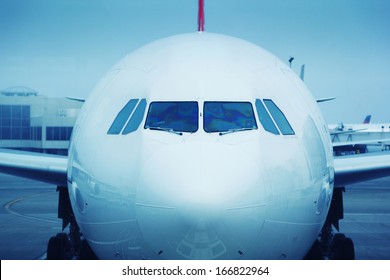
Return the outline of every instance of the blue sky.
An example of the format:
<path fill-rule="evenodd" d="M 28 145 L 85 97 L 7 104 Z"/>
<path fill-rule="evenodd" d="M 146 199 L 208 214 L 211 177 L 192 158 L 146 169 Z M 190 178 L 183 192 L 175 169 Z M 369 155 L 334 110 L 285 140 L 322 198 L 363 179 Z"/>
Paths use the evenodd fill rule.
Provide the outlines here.
<path fill-rule="evenodd" d="M 230 35 L 250 41 L 267 49 L 287 63 L 290 56 L 294 56 L 293 69 L 298 73 L 302 63 L 306 65 L 305 81 L 316 98 L 336 96 L 337 100 L 320 105 L 328 122 L 360 122 L 368 114 L 373 114 L 372 122 L 390 122 L 390 1 L 383 0 L 205 0 L 206 31 Z M 86 97 L 98 81 L 114 64 L 128 53 L 147 43 L 160 38 L 180 33 L 195 32 L 197 28 L 197 0 L 0 0 L 0 90 L 13 86 L 29 86 L 41 94 L 51 96 L 61 96 Z"/>

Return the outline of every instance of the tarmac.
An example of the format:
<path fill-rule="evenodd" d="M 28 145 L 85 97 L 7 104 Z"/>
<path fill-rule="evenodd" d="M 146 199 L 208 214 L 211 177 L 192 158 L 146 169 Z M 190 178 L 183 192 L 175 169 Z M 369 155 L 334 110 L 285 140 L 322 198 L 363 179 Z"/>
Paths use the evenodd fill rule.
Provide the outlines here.
<path fill-rule="evenodd" d="M 57 217 L 58 194 L 55 186 L 0 173 L 0 202 L 2 206 L 0 210 L 0 260 L 26 260 L 45 259 L 48 239 L 61 231 L 61 221 Z M 344 195 L 344 219 L 340 221 L 340 231 L 352 239 L 355 245 L 355 251 L 356 259 L 363 260 L 390 260 L 390 176 L 380 179 L 358 184 L 347 186 Z"/>

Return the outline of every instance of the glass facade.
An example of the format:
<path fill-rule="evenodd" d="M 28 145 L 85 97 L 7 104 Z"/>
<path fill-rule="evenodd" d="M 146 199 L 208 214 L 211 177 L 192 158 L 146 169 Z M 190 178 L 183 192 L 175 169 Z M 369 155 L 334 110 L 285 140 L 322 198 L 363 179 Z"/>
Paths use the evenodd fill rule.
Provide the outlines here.
<path fill-rule="evenodd" d="M 0 140 L 25 140 L 42 141 L 42 126 L 31 126 L 31 119 L 30 117 L 31 113 L 31 109 L 29 105 L 0 105 Z M 50 141 L 52 140 L 65 141 L 69 141 L 71 136 L 72 131 L 73 127 L 46 127 L 46 140 Z"/>
<path fill-rule="evenodd" d="M 43 140 L 42 139 L 42 127 L 31 127 L 30 130 L 30 140 L 39 141 Z"/>
<path fill-rule="evenodd" d="M 46 127 L 46 140 L 49 141 L 68 141 L 70 140 L 73 127 Z"/>
<path fill-rule="evenodd" d="M 26 105 L 0 105 L 0 140 L 32 140 L 31 137 L 32 132 L 30 125 L 30 106 Z"/>

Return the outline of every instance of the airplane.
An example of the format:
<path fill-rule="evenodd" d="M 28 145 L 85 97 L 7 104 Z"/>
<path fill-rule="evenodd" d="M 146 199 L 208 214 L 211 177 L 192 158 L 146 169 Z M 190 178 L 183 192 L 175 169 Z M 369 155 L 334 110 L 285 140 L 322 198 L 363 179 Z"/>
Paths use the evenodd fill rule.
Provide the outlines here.
<path fill-rule="evenodd" d="M 338 125 L 332 124 L 328 125 L 331 135 L 349 134 L 355 132 L 362 132 L 360 131 L 367 132 L 386 133 L 390 133 L 390 123 L 372 123 L 371 120 L 371 115 L 367 115 L 361 124 L 345 124 L 341 121 Z"/>
<path fill-rule="evenodd" d="M 367 115 L 361 124 L 343 124 L 342 122 L 337 125 L 333 124 L 329 124 L 328 126 L 333 144 L 334 152 L 338 155 L 384 151 L 390 149 L 389 139 L 390 129 L 390 124 L 380 123 L 371 123 L 371 115 Z"/>
<path fill-rule="evenodd" d="M 84 103 L 73 130 L 68 157 L 4 150 L 0 150 L 0 171 L 51 183 L 58 186 L 59 198 L 58 216 L 63 220 L 63 231 L 49 239 L 47 251 L 48 259 L 220 259 L 354 259 L 353 241 L 339 232 L 339 221 L 343 215 L 342 197 L 344 186 L 357 182 L 390 175 L 390 154 L 384 153 L 367 157 L 333 157 L 331 140 L 327 126 L 316 101 L 301 79 L 284 63 L 269 52 L 256 45 L 238 38 L 204 31 L 203 0 L 199 0 L 198 32 L 176 35 L 150 43 L 128 55 L 115 65 L 99 83 Z"/>

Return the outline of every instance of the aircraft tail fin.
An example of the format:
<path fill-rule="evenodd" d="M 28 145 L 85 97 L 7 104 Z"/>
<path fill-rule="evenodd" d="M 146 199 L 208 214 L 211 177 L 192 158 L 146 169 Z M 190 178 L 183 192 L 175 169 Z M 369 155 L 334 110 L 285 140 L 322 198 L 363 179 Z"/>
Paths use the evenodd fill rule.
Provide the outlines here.
<path fill-rule="evenodd" d="M 205 31 L 204 27 L 205 23 L 204 10 L 204 0 L 199 0 L 199 4 L 198 19 L 198 32 L 203 32 Z"/>
<path fill-rule="evenodd" d="M 371 119 L 371 115 L 367 115 L 363 122 L 363 124 L 370 124 Z"/>

